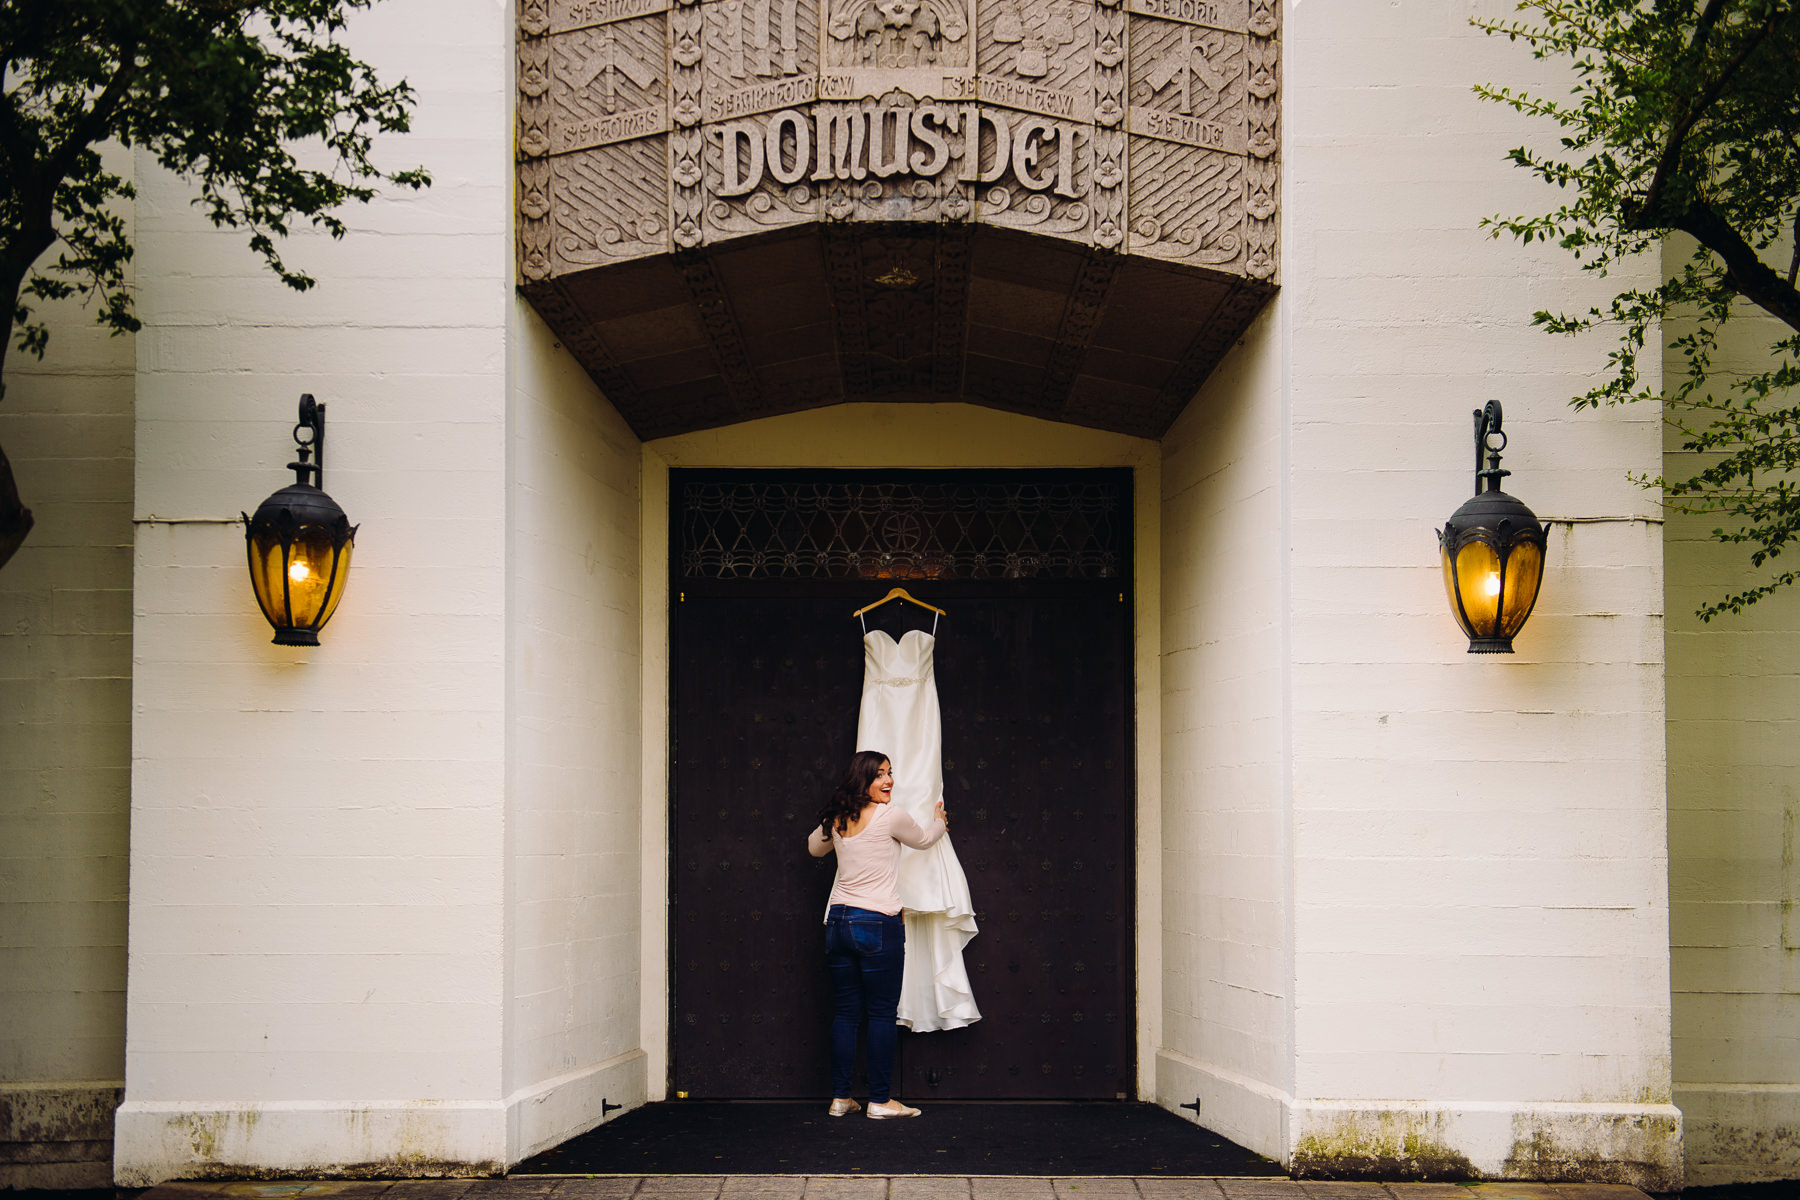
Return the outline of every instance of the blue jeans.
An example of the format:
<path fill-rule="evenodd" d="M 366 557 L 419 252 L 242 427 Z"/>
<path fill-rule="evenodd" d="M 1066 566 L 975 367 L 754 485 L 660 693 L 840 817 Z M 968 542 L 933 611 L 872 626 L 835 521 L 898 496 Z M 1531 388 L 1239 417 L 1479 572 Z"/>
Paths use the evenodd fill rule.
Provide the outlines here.
<path fill-rule="evenodd" d="M 897 1035 L 895 1017 L 902 979 L 906 934 L 902 917 L 844 905 L 832 905 L 826 921 L 826 955 L 836 997 L 830 1039 L 833 1097 L 849 1097 L 859 1027 L 867 1020 L 867 1061 L 871 1102 L 884 1103 L 890 1099 L 891 1078 Z"/>

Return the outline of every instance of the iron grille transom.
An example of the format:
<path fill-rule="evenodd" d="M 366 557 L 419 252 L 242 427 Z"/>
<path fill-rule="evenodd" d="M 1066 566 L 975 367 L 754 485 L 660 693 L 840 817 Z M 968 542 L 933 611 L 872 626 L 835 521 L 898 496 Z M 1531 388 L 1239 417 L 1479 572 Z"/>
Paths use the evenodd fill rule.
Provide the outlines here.
<path fill-rule="evenodd" d="M 678 481 L 681 577 L 688 579 L 769 579 L 1094 580 L 1119 578 L 1128 560 L 1131 512 L 1128 472 L 1074 471 L 1054 474 L 990 472 L 977 479 L 929 472 L 906 478 L 709 478 Z"/>

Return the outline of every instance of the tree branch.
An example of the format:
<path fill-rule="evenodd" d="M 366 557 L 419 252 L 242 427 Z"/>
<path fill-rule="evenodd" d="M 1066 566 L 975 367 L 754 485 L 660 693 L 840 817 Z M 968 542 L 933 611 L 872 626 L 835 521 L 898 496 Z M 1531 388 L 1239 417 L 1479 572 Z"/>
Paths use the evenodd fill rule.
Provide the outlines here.
<path fill-rule="evenodd" d="M 104 139 L 114 129 L 114 114 L 123 101 L 140 69 L 136 59 L 140 43 L 134 40 L 120 47 L 120 65 L 101 93 L 80 120 L 76 122 L 61 145 L 45 156 L 45 173 L 50 179 L 60 180 L 66 177 L 72 168 L 75 157 L 83 150 Z"/>
<path fill-rule="evenodd" d="M 16 188 L 20 206 L 12 232 L 15 236 L 0 246 L 0 300 L 5 310 L 6 338 L 0 345 L 0 378 L 9 352 L 20 290 L 33 263 L 55 243 L 55 191 L 58 183 L 69 175 L 80 152 L 107 135 L 139 69 L 136 58 L 139 41 L 133 40 L 121 48 L 120 65 L 92 106 L 77 120 L 62 143 L 26 172 L 27 182 Z M 0 382 L 0 398 L 4 398 L 4 385 Z"/>
<path fill-rule="evenodd" d="M 54 242 L 57 236 L 47 207 L 41 221 L 28 230 L 22 221 L 13 232 L 19 236 L 0 244 L 0 299 L 4 303 L 5 335 L 0 341 L 0 401 L 5 397 L 4 367 L 13 345 L 13 336 L 20 291 L 31 266 Z M 4 481 L 0 479 L 0 524 L 4 523 Z"/>
<path fill-rule="evenodd" d="M 33 512 L 22 505 L 10 462 L 0 448 L 0 568 L 4 566 L 21 546 L 34 524 Z"/>
<path fill-rule="evenodd" d="M 24 156 L 25 145 L 17 127 L 17 114 L 13 104 L 11 94 L 5 91 L 5 80 L 10 61 L 0 62 L 0 152 L 4 152 L 9 162 L 19 162 Z"/>
<path fill-rule="evenodd" d="M 1641 204 L 1628 216 L 1632 229 L 1653 229 L 1664 223 L 1656 219 L 1663 202 L 1662 190 L 1676 169 L 1685 140 L 1695 124 L 1708 108 L 1719 99 L 1736 71 L 1763 40 L 1772 33 L 1776 17 L 1771 15 L 1722 68 L 1711 86 L 1690 106 L 1681 119 L 1671 129 L 1658 160 L 1655 172 Z M 1726 0 L 1709 0 L 1708 6 L 1699 19 L 1689 50 L 1690 60 L 1696 60 L 1703 55 L 1704 41 L 1715 25 Z"/>
<path fill-rule="evenodd" d="M 1695 201 L 1671 223 L 1671 227 L 1687 233 L 1718 255 L 1726 265 L 1727 281 L 1735 290 L 1800 332 L 1800 290 L 1762 261 L 1756 251 L 1734 228 L 1703 201 Z"/>
<path fill-rule="evenodd" d="M 1796 207 L 1793 235 L 1794 247 L 1786 280 L 1790 287 L 1794 287 L 1800 276 L 1800 207 Z"/>

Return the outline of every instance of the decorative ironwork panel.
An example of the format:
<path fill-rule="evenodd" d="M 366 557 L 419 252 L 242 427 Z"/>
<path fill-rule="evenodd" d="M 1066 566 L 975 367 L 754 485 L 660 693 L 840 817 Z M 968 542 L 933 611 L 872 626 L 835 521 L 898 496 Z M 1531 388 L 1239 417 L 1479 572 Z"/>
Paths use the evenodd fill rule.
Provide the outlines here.
<path fill-rule="evenodd" d="M 687 579 L 1102 580 L 1120 578 L 1125 568 L 1132 516 L 1127 486 L 1114 477 L 1081 480 L 959 481 L 708 480 L 681 483 L 678 498 L 680 575 Z"/>

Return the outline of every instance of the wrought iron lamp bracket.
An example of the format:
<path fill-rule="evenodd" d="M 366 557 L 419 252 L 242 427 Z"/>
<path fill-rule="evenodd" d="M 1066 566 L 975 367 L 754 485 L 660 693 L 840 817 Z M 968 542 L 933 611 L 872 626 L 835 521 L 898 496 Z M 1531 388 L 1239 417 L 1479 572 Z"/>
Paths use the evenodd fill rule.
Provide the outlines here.
<path fill-rule="evenodd" d="M 1487 491 L 1500 491 L 1500 480 L 1512 473 L 1500 468 L 1501 455 L 1507 444 L 1507 436 L 1503 430 L 1503 410 L 1499 400 L 1489 400 L 1482 409 L 1474 410 L 1475 478 L 1474 494 L 1479 496 L 1483 492 L 1482 481 L 1487 480 Z M 1482 468 L 1482 459 L 1485 452 L 1488 462 L 1487 469 Z"/>
<path fill-rule="evenodd" d="M 326 405 L 317 402 L 311 393 L 301 395 L 298 407 L 298 420 L 293 429 L 292 435 L 297 447 L 298 461 L 287 464 L 287 468 L 295 471 L 297 484 L 309 484 L 322 490 L 323 452 L 325 433 Z"/>

